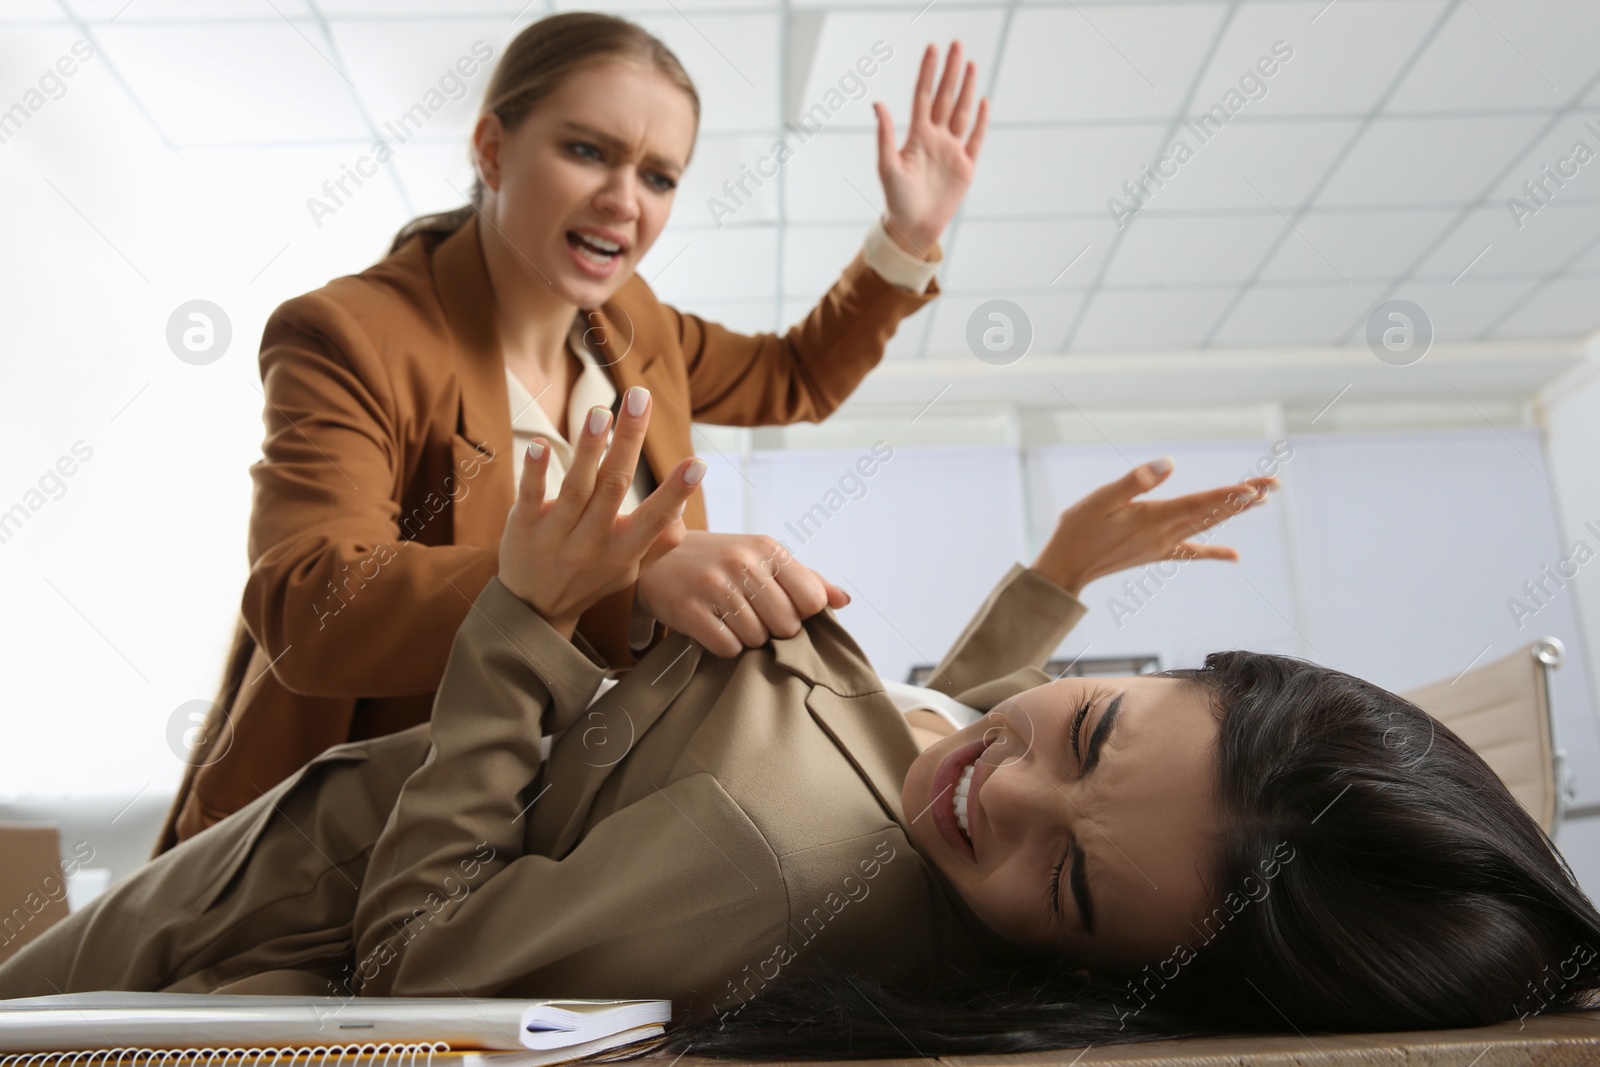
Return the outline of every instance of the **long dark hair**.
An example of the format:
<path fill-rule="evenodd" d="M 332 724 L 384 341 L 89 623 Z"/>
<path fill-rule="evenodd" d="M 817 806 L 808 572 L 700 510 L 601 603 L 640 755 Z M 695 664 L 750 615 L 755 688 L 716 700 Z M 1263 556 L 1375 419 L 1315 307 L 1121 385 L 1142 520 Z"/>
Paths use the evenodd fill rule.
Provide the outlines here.
<path fill-rule="evenodd" d="M 1207 1034 L 1277 1031 L 1386 1031 L 1477 1026 L 1513 1017 L 1585 1007 L 1600 984 L 1600 917 L 1550 840 L 1487 765 L 1455 735 L 1411 702 L 1351 675 L 1289 657 L 1230 650 L 1210 654 L 1202 668 L 1163 672 L 1200 686 L 1221 720 L 1217 785 L 1224 824 L 1213 895 L 1218 907 L 1195 928 L 1195 939 L 1132 975 L 1089 974 L 1062 960 L 1025 968 L 937 975 L 918 987 L 894 988 L 819 961 L 728 1014 L 687 1021 L 625 1055 L 691 1052 L 708 1058 L 818 1059 L 1031 1051 Z"/>
<path fill-rule="evenodd" d="M 694 84 L 677 57 L 663 42 L 634 22 L 605 13 L 574 11 L 547 16 L 525 27 L 508 45 L 489 80 L 478 114 L 496 113 L 508 133 L 516 129 L 527 116 L 574 72 L 597 61 L 622 59 L 645 63 L 664 75 L 690 99 L 697 122 L 700 114 L 700 101 Z M 397 232 L 389 251 L 391 255 L 416 233 L 449 234 L 465 223 L 482 207 L 484 191 L 481 179 L 475 175 L 468 205 L 412 219 Z"/>

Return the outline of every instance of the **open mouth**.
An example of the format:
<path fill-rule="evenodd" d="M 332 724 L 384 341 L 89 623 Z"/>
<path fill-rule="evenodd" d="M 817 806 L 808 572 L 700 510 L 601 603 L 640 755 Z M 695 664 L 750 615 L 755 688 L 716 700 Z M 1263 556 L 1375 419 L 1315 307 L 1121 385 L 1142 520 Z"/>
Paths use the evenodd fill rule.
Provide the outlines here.
<path fill-rule="evenodd" d="M 596 235 L 574 231 L 567 231 L 566 236 L 567 243 L 583 259 L 600 266 L 607 266 L 626 250 L 622 244 Z"/>
<path fill-rule="evenodd" d="M 968 820 L 968 802 L 971 785 L 977 765 L 975 761 L 966 765 L 958 778 L 953 797 L 953 808 L 957 827 L 970 844 L 972 840 Z"/>
<path fill-rule="evenodd" d="M 930 785 L 929 810 L 936 829 L 952 850 L 975 862 L 977 857 L 970 829 L 969 806 L 974 797 L 972 788 L 978 763 L 989 744 L 989 739 L 984 738 L 970 742 L 947 754 L 934 771 Z"/>

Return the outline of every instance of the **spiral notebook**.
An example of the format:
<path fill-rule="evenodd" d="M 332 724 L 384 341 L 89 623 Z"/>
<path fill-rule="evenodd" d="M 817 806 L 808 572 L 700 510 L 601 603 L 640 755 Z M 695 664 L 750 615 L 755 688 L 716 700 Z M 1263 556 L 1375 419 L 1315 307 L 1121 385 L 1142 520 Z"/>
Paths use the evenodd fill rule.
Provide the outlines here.
<path fill-rule="evenodd" d="M 359 998 L 99 992 L 0 1001 L 0 1066 L 54 1067 L 73 1063 L 76 1067 L 221 1065 L 237 1060 L 254 1067 L 386 1065 L 392 1067 L 542 1067 L 662 1034 L 671 1015 L 669 1000 L 611 1000 L 464 998 Z"/>

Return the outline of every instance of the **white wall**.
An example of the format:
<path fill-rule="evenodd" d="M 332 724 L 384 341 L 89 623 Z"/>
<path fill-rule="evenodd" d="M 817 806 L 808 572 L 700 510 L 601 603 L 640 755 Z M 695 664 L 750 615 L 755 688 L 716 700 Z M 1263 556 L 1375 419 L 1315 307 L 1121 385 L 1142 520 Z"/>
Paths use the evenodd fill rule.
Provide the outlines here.
<path fill-rule="evenodd" d="M 755 453 L 749 465 L 751 530 L 777 536 L 803 561 L 851 594 L 854 601 L 838 614 L 884 675 L 903 680 L 913 664 L 937 662 L 957 633 L 961 624 L 1011 563 L 1024 556 L 1023 492 L 1015 450 L 1000 446 L 958 447 L 897 447 L 886 436 L 876 455 L 869 449 L 795 453 Z M 831 514 L 824 525 L 802 524 L 802 517 L 818 504 Z M 857 483 L 847 477 L 859 463 L 874 472 Z"/>
<path fill-rule="evenodd" d="M 1595 469 L 1600 456 L 1600 359 L 1593 358 L 1577 373 L 1575 386 L 1554 398 L 1545 414 L 1547 429 L 1545 444 L 1548 474 L 1552 482 L 1563 555 L 1571 554 L 1579 543 L 1600 554 L 1600 473 Z M 1585 656 L 1591 664 L 1600 665 L 1600 559 L 1580 567 L 1566 592 L 1579 619 Z M 1591 674 L 1591 686 L 1596 706 L 1600 708 L 1600 677 Z"/>
<path fill-rule="evenodd" d="M 1560 739 L 1572 762 L 1579 803 L 1600 800 L 1600 741 L 1596 735 L 1588 661 L 1572 599 L 1559 589 L 1532 598 L 1523 583 L 1542 580 L 1564 553 L 1550 480 L 1544 468 L 1538 430 L 1512 429 L 1414 434 L 1318 435 L 1297 442 L 1297 485 L 1289 507 L 1301 546 L 1311 637 L 1336 666 L 1391 688 L 1404 689 L 1460 674 L 1471 665 L 1496 659 L 1540 637 L 1555 636 L 1568 648 L 1568 660 L 1554 678 L 1552 696 Z M 1533 615 L 1512 612 L 1512 601 L 1531 606 Z"/>

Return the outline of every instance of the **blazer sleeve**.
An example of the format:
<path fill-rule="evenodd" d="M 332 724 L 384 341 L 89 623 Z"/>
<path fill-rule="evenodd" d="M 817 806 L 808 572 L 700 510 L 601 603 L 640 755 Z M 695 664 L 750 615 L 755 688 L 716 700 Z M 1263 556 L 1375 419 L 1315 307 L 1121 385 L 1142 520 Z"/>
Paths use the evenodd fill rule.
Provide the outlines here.
<path fill-rule="evenodd" d="M 1041 668 L 1088 609 L 1077 598 L 1036 571 L 1014 563 L 984 601 L 937 666 L 927 686 L 954 697 L 1023 668 Z"/>
<path fill-rule="evenodd" d="M 686 360 L 693 420 L 740 427 L 824 420 L 846 399 L 878 362 L 901 320 L 921 308 L 939 293 L 935 282 L 922 294 L 892 285 L 867 264 L 859 252 L 835 283 L 805 319 L 780 336 L 774 333 L 746 335 L 663 305 L 675 328 Z"/>
<path fill-rule="evenodd" d="M 776 859 L 742 811 L 708 773 L 679 779 L 601 821 L 562 860 L 525 852 L 525 818 L 541 768 L 540 735 L 571 722 L 584 710 L 605 673 L 597 656 L 564 639 L 495 578 L 487 584 L 457 636 L 433 709 L 430 756 L 408 779 L 372 852 L 353 919 L 355 991 L 362 995 L 493 996 L 553 965 L 551 995 L 614 995 L 563 983 L 574 975 L 637 973 L 641 983 L 630 995 L 672 996 L 675 982 L 703 979 L 750 951 L 747 939 L 710 937 L 714 929 L 776 932 L 786 919 Z M 773 892 L 751 893 L 756 878 Z"/>
<path fill-rule="evenodd" d="M 319 290 L 281 304 L 266 324 L 260 358 L 266 429 L 262 459 L 252 467 L 254 494 L 249 533 L 250 570 L 242 600 L 243 619 L 284 685 L 295 692 L 322 697 L 395 696 L 433 692 L 443 670 L 452 637 L 474 598 L 497 570 L 497 553 L 468 545 L 427 546 L 401 537 L 399 491 L 403 476 L 402 431 L 382 352 L 354 313 Z"/>

